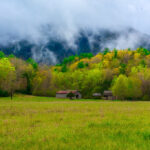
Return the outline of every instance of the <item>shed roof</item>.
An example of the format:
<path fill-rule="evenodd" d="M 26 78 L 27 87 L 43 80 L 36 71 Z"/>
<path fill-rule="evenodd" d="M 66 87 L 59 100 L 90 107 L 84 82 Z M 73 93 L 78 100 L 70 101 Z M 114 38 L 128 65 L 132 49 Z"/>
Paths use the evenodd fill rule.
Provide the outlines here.
<path fill-rule="evenodd" d="M 112 91 L 104 91 L 104 96 L 113 96 L 113 95 Z"/>
<path fill-rule="evenodd" d="M 93 96 L 95 97 L 102 96 L 101 93 L 94 93 Z"/>

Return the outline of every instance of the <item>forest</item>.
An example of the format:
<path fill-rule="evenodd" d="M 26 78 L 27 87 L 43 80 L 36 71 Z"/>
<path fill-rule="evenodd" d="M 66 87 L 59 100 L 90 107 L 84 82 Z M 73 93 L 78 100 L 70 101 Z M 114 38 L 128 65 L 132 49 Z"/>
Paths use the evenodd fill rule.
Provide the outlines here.
<path fill-rule="evenodd" d="M 123 50 L 119 50 L 115 49 L 111 51 L 108 49 L 106 49 L 102 52 L 94 56 L 90 53 L 82 53 L 78 55 L 70 56 L 64 59 L 61 63 L 54 66 L 50 66 L 42 64 L 37 64 L 33 59 L 23 60 L 12 55 L 7 56 L 2 52 L 0 52 L 0 96 L 3 97 L 11 96 L 12 97 L 14 93 L 20 93 L 38 96 L 43 96 L 54 97 L 57 91 L 62 90 L 79 90 L 84 98 L 87 99 L 92 98 L 93 93 L 102 93 L 106 90 L 112 90 L 113 94 L 120 100 L 150 100 L 150 51 L 144 48 L 139 48 L 135 50 L 127 49 Z"/>

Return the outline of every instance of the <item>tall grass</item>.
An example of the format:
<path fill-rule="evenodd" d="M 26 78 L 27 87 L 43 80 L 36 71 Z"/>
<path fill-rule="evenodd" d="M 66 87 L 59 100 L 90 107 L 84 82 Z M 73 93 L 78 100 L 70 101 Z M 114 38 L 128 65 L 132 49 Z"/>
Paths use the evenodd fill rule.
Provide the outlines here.
<path fill-rule="evenodd" d="M 16 96 L 12 102 L 9 98 L 0 98 L 0 150 L 138 150 L 145 150 L 145 149 L 149 150 L 150 146 L 150 102 L 123 102 L 101 101 L 88 101 L 82 100 L 78 101 L 62 100 L 53 98 L 49 98 L 28 96 Z"/>

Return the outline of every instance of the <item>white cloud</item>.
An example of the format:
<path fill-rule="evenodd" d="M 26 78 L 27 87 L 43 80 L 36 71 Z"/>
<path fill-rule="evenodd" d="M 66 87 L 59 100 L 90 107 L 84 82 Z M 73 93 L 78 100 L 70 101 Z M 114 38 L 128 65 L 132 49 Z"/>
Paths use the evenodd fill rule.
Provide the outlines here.
<path fill-rule="evenodd" d="M 32 49 L 32 57 L 35 61 L 44 63 L 45 64 L 51 64 L 51 65 L 59 63 L 58 62 L 56 56 L 53 52 L 46 48 L 46 49 L 43 47 L 38 49 L 35 47 L 33 48 Z"/>
<path fill-rule="evenodd" d="M 14 35 L 20 38 L 24 38 L 29 36 L 32 39 L 38 39 L 44 36 L 40 32 L 40 28 L 45 25 L 50 24 L 54 27 L 54 34 L 59 34 L 66 37 L 66 39 L 72 38 L 79 28 L 92 28 L 90 29 L 104 28 L 115 29 L 130 26 L 142 32 L 150 34 L 150 28 L 149 30 L 150 22 L 149 20 L 150 16 L 150 1 L 148 0 L 104 0 L 44 0 L 0 0 L 0 34 L 1 38 L 5 38 L 9 35 L 14 36 Z"/>

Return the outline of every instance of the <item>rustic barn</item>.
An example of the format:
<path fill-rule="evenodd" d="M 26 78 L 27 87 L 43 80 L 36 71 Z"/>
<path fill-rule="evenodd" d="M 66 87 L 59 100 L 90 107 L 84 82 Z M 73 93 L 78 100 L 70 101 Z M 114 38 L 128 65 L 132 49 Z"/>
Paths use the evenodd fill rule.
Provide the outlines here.
<path fill-rule="evenodd" d="M 114 97 L 112 91 L 104 91 L 103 97 L 104 95 L 103 99 L 106 100 L 115 100 L 116 99 L 115 95 Z"/>
<path fill-rule="evenodd" d="M 75 99 L 81 99 L 82 97 L 81 93 L 79 91 L 75 90 L 68 90 L 66 91 L 58 91 L 56 94 L 56 98 L 67 98 L 67 95 L 70 93 L 72 93 L 76 96 L 72 98 Z"/>

